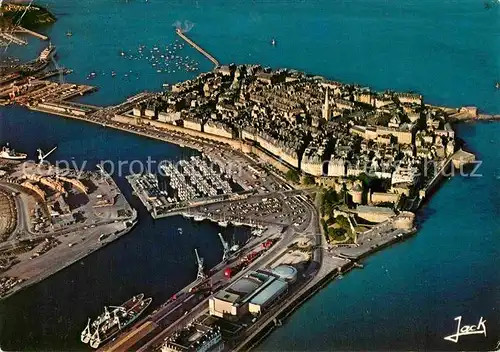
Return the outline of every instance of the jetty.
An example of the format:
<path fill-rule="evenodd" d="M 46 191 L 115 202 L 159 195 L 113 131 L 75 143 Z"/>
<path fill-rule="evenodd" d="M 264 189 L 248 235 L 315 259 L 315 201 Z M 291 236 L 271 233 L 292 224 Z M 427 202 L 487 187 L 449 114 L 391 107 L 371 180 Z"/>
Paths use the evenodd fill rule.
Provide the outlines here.
<path fill-rule="evenodd" d="M 20 26 L 18 26 L 14 32 L 25 33 L 29 34 L 41 40 L 46 41 L 49 39 L 48 37 L 44 35 L 31 30 L 25 28 Z"/>
<path fill-rule="evenodd" d="M 188 37 L 185 34 L 180 28 L 176 28 L 176 33 L 184 40 L 203 55 L 212 62 L 216 66 L 220 66 L 220 64 L 218 60 L 202 48 Z"/>
<path fill-rule="evenodd" d="M 7 46 L 11 43 L 17 44 L 18 45 L 25 46 L 28 44 L 27 41 L 12 34 L 7 32 L 0 32 L 0 38 L 8 44 L 4 45 Z"/>

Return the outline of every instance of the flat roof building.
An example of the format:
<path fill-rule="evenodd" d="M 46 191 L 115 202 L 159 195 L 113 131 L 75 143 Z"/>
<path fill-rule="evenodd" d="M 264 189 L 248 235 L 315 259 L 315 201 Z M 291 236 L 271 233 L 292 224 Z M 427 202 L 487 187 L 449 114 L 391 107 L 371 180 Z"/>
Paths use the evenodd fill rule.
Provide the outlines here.
<path fill-rule="evenodd" d="M 226 288 L 218 292 L 209 299 L 209 314 L 215 316 L 222 318 L 231 316 L 239 318 L 249 313 L 249 304 L 253 299 L 263 293 L 257 302 L 257 306 L 261 302 L 266 303 L 264 298 L 272 294 L 276 288 L 282 286 L 277 284 L 271 285 L 277 281 L 287 283 L 277 279 L 277 277 L 271 273 L 260 271 L 251 272 L 247 275 L 239 279 Z M 272 285 L 272 289 L 266 289 Z"/>
<path fill-rule="evenodd" d="M 284 281 L 278 279 L 275 280 L 259 293 L 253 297 L 249 303 L 249 312 L 253 314 L 259 314 L 266 308 L 272 304 L 286 292 L 288 288 L 288 283 Z"/>
<path fill-rule="evenodd" d="M 161 352 L 202 352 L 218 350 L 218 351 L 222 350 L 223 344 L 221 332 L 219 326 L 211 327 L 201 324 L 192 324 L 181 330 L 177 331 L 167 339 L 161 347 Z"/>
<path fill-rule="evenodd" d="M 371 222 L 376 223 L 382 222 L 396 215 L 394 211 L 390 208 L 386 207 L 368 206 L 359 205 L 356 209 L 357 215 L 360 218 Z"/>

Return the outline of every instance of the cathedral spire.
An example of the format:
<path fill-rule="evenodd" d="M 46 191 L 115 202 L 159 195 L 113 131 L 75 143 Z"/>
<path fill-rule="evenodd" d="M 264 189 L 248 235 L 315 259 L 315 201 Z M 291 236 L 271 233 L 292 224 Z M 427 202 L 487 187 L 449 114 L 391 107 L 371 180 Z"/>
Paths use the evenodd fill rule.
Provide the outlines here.
<path fill-rule="evenodd" d="M 329 93 L 328 86 L 326 89 L 324 105 L 323 104 L 322 115 L 323 119 L 328 120 L 330 120 L 329 119 L 331 115 L 329 101 Z"/>

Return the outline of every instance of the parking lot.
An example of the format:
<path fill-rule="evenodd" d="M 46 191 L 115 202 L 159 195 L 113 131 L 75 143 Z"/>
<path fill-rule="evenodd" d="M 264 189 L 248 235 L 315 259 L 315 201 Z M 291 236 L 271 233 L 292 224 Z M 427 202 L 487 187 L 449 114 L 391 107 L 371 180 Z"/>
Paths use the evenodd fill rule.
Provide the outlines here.
<path fill-rule="evenodd" d="M 294 226 L 297 231 L 301 231 L 309 224 L 311 217 L 311 211 L 306 205 L 306 196 L 283 193 L 277 193 L 273 192 L 265 195 L 255 195 L 243 200 L 213 204 L 200 207 L 195 211 L 201 213 L 206 217 L 210 218 L 216 221 L 225 221 L 230 222 L 235 225 L 242 225 L 242 224 L 267 226 L 271 224 L 283 226 Z"/>

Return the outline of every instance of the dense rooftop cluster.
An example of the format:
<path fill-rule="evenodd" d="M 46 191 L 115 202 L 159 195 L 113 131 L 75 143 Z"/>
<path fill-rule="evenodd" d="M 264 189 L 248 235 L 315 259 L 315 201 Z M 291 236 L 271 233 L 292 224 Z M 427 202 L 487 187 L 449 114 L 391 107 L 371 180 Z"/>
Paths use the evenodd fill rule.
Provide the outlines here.
<path fill-rule="evenodd" d="M 171 90 L 145 104 L 136 107 L 132 113 L 137 117 L 143 117 L 226 138 L 251 141 L 291 166 L 313 176 L 334 176 L 339 177 L 358 176 L 362 173 L 371 173 L 377 177 L 391 179 L 392 183 L 414 183 L 416 172 L 426 160 L 443 160 L 455 151 L 454 132 L 446 120 L 446 112 L 424 105 L 422 96 L 414 93 L 398 93 L 390 91 L 378 93 L 361 86 L 344 84 L 292 70 L 273 70 L 256 65 L 231 65 L 218 67 L 214 71 L 202 74 L 193 79 L 174 85 Z"/>

